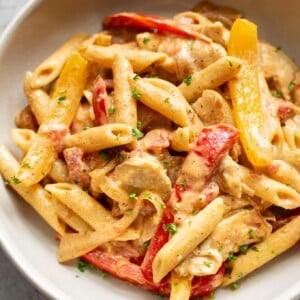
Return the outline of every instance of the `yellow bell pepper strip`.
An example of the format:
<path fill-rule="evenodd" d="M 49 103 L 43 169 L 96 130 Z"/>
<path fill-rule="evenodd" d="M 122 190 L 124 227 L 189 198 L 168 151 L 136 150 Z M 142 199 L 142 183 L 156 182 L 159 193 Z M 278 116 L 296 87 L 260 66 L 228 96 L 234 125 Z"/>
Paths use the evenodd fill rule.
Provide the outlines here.
<path fill-rule="evenodd" d="M 271 163 L 272 157 L 272 143 L 268 140 L 265 128 L 265 116 L 263 110 L 263 105 L 259 89 L 257 65 L 257 26 L 246 19 L 237 19 L 234 23 L 231 29 L 228 45 L 228 55 L 239 57 L 243 62 L 243 66 L 236 78 L 229 81 L 229 85 L 236 125 L 241 132 L 240 139 L 247 157 L 253 167 L 266 167 Z"/>

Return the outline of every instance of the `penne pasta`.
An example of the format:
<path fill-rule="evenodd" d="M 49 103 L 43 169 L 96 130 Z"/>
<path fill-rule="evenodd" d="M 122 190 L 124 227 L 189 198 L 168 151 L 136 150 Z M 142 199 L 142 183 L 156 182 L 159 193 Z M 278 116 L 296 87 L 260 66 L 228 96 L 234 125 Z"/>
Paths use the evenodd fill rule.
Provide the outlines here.
<path fill-rule="evenodd" d="M 31 86 L 33 89 L 40 88 L 47 85 L 58 77 L 67 59 L 73 51 L 75 51 L 78 46 L 89 36 L 85 34 L 78 34 L 71 38 L 52 54 L 44 61 L 34 70 L 33 75 L 31 79 Z"/>
<path fill-rule="evenodd" d="M 257 251 L 249 251 L 244 255 L 237 257 L 233 263 L 231 272 L 229 276 L 225 277 L 222 286 L 227 286 L 232 283 L 244 277 L 256 269 L 275 258 L 280 254 L 292 247 L 295 243 L 299 241 L 300 237 L 300 217 L 298 216 L 279 229 L 274 232 L 266 239 L 262 242 L 256 245 Z"/>
<path fill-rule="evenodd" d="M 178 87 L 181 92 L 184 96 L 188 102 L 193 102 L 201 95 L 204 90 L 217 88 L 237 75 L 242 66 L 242 61 L 234 56 L 227 56 L 221 58 L 204 69 L 197 73 L 191 75 L 191 82 L 189 83 L 182 82 Z"/>
<path fill-rule="evenodd" d="M 67 137 L 65 142 L 67 147 L 78 147 L 82 148 L 86 152 L 93 152 L 109 148 L 128 144 L 134 141 L 134 138 L 132 134 L 132 128 L 126 125 L 122 124 L 107 124 L 109 125 L 104 125 L 87 129 L 87 130 L 81 132 Z"/>
<path fill-rule="evenodd" d="M 176 272 L 172 272 L 171 275 L 171 289 L 170 300 L 186 300 L 190 299 L 191 291 L 191 286 L 192 288 L 191 281 L 192 281 L 191 278 L 187 277 L 182 277 L 177 275 Z"/>
<path fill-rule="evenodd" d="M 159 282 L 163 278 L 175 267 L 193 250 L 210 234 L 221 219 L 223 215 L 224 207 L 223 199 L 219 198 L 212 202 L 195 216 L 191 218 L 189 222 L 185 223 L 171 239 L 160 250 L 157 254 L 153 262 L 153 278 L 154 282 Z"/>
<path fill-rule="evenodd" d="M 54 201 L 49 193 L 39 184 L 35 184 L 28 187 L 24 186 L 20 180 L 16 175 L 20 167 L 17 161 L 14 157 L 5 146 L 2 145 L 0 148 L 0 172 L 7 181 L 12 188 L 48 223 L 55 231 L 62 235 L 65 233 L 65 228 L 59 220 Z"/>

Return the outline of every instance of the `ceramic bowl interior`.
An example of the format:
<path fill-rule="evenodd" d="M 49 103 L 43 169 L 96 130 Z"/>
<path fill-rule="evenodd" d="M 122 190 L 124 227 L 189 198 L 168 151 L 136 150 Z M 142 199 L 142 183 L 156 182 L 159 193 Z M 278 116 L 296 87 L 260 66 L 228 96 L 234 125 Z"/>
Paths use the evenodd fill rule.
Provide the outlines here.
<path fill-rule="evenodd" d="M 33 69 L 65 40 L 76 32 L 87 32 L 92 33 L 100 30 L 102 17 L 115 12 L 134 11 L 170 16 L 178 12 L 191 9 L 198 1 L 188 0 L 182 1 L 170 0 L 132 1 L 114 0 L 91 0 L 85 1 L 75 0 L 30 1 L 9 27 L 1 40 L 0 53 L 0 144 L 6 144 L 16 155 L 20 155 L 12 142 L 10 132 L 14 125 L 13 117 L 15 112 L 26 104 L 22 89 L 23 76 L 26 71 Z M 102 278 L 99 274 L 90 272 L 80 273 L 74 263 L 62 265 L 57 263 L 56 256 L 58 246 L 52 231 L 28 205 L 0 183 L 0 234 L 2 246 L 21 271 L 41 290 L 51 298 L 68 300 L 91 299 L 109 299 L 113 300 L 130 299 L 134 300 L 143 299 L 157 299 L 157 296 L 112 278 Z M 259 27 L 259 36 L 279 46 L 300 65 L 300 46 L 299 39 L 300 17 L 300 2 L 292 0 L 246 0 L 242 1 L 220 0 L 215 3 L 225 3 L 243 11 L 246 17 L 257 23 Z M 238 291 L 222 290 L 217 292 L 217 299 L 227 300 L 248 299 L 264 300 L 269 299 L 290 299 L 300 292 L 300 277 L 299 273 L 300 263 L 300 244 L 242 281 Z"/>

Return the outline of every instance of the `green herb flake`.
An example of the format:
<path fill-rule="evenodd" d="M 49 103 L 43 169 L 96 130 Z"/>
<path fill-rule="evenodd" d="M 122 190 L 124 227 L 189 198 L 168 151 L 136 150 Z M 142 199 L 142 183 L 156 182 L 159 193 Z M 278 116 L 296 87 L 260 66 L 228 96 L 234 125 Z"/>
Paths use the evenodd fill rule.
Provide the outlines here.
<path fill-rule="evenodd" d="M 141 98 L 141 94 L 140 93 L 135 86 L 134 89 L 132 91 L 132 97 L 137 100 Z"/>
<path fill-rule="evenodd" d="M 193 79 L 192 75 L 188 75 L 183 81 L 186 85 L 190 85 Z"/>
<path fill-rule="evenodd" d="M 166 206 L 163 202 L 161 205 L 162 210 L 163 209 L 167 208 L 166 207 Z"/>
<path fill-rule="evenodd" d="M 255 246 L 254 245 L 251 249 L 256 252 L 259 252 L 259 249 Z"/>
<path fill-rule="evenodd" d="M 111 106 L 113 107 L 109 107 L 108 109 L 108 113 L 111 115 L 113 115 L 114 114 L 116 110 L 115 107 Z"/>
<path fill-rule="evenodd" d="M 239 251 L 243 254 L 245 255 L 247 252 L 249 248 L 249 245 L 243 245 L 239 247 Z"/>
<path fill-rule="evenodd" d="M 137 198 L 137 193 L 135 192 L 133 192 L 129 194 L 129 199 L 132 200 L 136 200 Z"/>
<path fill-rule="evenodd" d="M 122 160 L 124 160 L 128 157 L 120 152 L 117 152 L 116 154 L 116 158 Z"/>
<path fill-rule="evenodd" d="M 85 169 L 82 169 L 82 172 L 85 173 L 87 172 L 87 169 L 83 168 Z"/>
<path fill-rule="evenodd" d="M 109 161 L 110 159 L 110 154 L 105 151 L 100 151 L 99 154 L 102 158 L 104 161 Z"/>
<path fill-rule="evenodd" d="M 275 250 L 274 249 L 271 251 L 273 255 L 278 255 L 279 253 Z"/>
<path fill-rule="evenodd" d="M 210 300 L 211 299 L 215 299 L 215 297 L 216 297 L 214 292 L 211 292 L 209 295 Z"/>
<path fill-rule="evenodd" d="M 10 185 L 10 181 L 6 179 L 4 181 L 5 186 L 6 185 Z"/>
<path fill-rule="evenodd" d="M 279 91 L 275 91 L 271 94 L 276 98 L 283 99 L 283 94 Z"/>
<path fill-rule="evenodd" d="M 249 229 L 248 234 L 249 238 L 252 239 L 254 238 L 254 231 L 251 227 L 251 229 Z"/>
<path fill-rule="evenodd" d="M 143 138 L 144 135 L 142 131 L 141 131 L 137 128 L 132 128 L 132 136 L 137 137 L 135 138 L 139 139 Z"/>
<path fill-rule="evenodd" d="M 136 73 L 133 77 L 133 81 L 134 79 L 135 81 L 139 79 L 141 77 L 137 74 Z"/>
<path fill-rule="evenodd" d="M 83 130 L 87 130 L 93 127 L 93 125 L 86 125 Z"/>
<path fill-rule="evenodd" d="M 144 37 L 143 40 L 143 44 L 145 44 L 145 45 L 149 43 L 150 42 L 150 38 Z"/>
<path fill-rule="evenodd" d="M 64 101 L 66 100 L 66 96 L 62 96 L 57 99 L 57 103 L 60 104 Z"/>
<path fill-rule="evenodd" d="M 139 130 L 142 126 L 142 121 L 137 121 L 137 127 Z"/>
<path fill-rule="evenodd" d="M 235 282 L 231 284 L 231 288 L 234 290 L 238 289 L 240 286 L 237 282 Z"/>
<path fill-rule="evenodd" d="M 229 66 L 232 67 L 233 65 L 231 61 L 229 61 Z"/>
<path fill-rule="evenodd" d="M 152 200 L 152 195 L 148 192 L 144 192 L 143 195 L 146 199 L 151 200 Z"/>
<path fill-rule="evenodd" d="M 130 216 L 134 215 L 133 214 L 133 210 L 132 209 L 128 209 L 130 210 L 125 211 L 125 215 Z"/>
<path fill-rule="evenodd" d="M 282 50 L 282 46 L 278 45 L 279 46 L 276 46 L 275 50 L 276 52 Z"/>
<path fill-rule="evenodd" d="M 14 184 L 20 184 L 21 182 L 15 175 L 11 177 L 12 180 Z"/>
<path fill-rule="evenodd" d="M 236 258 L 236 257 L 233 253 L 229 253 L 229 254 L 227 258 L 228 261 L 233 262 Z"/>
<path fill-rule="evenodd" d="M 31 168 L 30 164 L 28 163 L 30 162 L 25 161 L 23 162 L 22 163 L 22 167 L 25 168 Z"/>
<path fill-rule="evenodd" d="M 86 270 L 93 271 L 97 270 L 97 268 L 93 265 L 81 259 L 80 259 L 78 263 L 77 268 L 78 268 L 80 272 L 85 272 Z"/>
<path fill-rule="evenodd" d="M 205 266 L 210 268 L 211 266 L 211 262 L 207 261 L 204 261 L 204 264 Z"/>
<path fill-rule="evenodd" d="M 143 249 L 147 249 L 149 246 L 149 241 L 147 241 L 143 243 Z"/>
<path fill-rule="evenodd" d="M 164 99 L 164 103 L 169 104 L 170 104 L 170 99 L 171 98 L 167 97 Z"/>
<path fill-rule="evenodd" d="M 242 278 L 244 276 L 243 272 L 239 272 L 235 275 L 239 278 Z"/>
<path fill-rule="evenodd" d="M 178 228 L 178 226 L 174 223 L 168 223 L 170 224 L 165 224 L 164 229 L 165 227 L 165 230 L 169 232 L 169 233 L 173 235 L 177 232 Z"/>
<path fill-rule="evenodd" d="M 292 81 L 288 84 L 288 90 L 291 92 L 293 92 L 295 88 L 296 83 Z"/>
<path fill-rule="evenodd" d="M 187 185 L 185 180 L 181 180 L 180 183 L 179 183 L 182 188 L 186 188 Z"/>
<path fill-rule="evenodd" d="M 106 278 L 109 277 L 109 273 L 105 271 L 101 271 L 101 276 L 102 278 Z"/>
<path fill-rule="evenodd" d="M 168 160 L 164 160 L 163 163 L 164 167 L 168 167 L 170 163 L 170 161 Z"/>

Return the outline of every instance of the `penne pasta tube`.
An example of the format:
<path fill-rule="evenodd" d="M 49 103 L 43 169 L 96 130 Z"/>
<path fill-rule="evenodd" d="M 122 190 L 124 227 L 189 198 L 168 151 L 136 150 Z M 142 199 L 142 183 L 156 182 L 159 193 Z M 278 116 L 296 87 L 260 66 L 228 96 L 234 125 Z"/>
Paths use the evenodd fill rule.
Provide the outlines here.
<path fill-rule="evenodd" d="M 209 89 L 214 89 L 220 86 L 236 76 L 240 69 L 242 65 L 242 61 L 235 57 L 231 56 L 227 56 L 221 58 L 204 69 L 196 73 L 191 75 L 191 82 L 189 83 L 182 82 L 178 87 L 181 92 L 184 96 L 188 102 L 193 102 L 201 95 L 204 90 Z"/>
<path fill-rule="evenodd" d="M 154 85 L 148 80 L 140 78 L 136 80 L 130 77 L 130 82 L 132 90 L 132 94 L 134 98 L 138 99 L 144 104 L 154 110 L 158 112 L 178 125 L 185 128 L 189 123 L 188 114 L 185 108 L 185 103 L 175 95 L 171 94 L 163 89 Z"/>
<path fill-rule="evenodd" d="M 32 72 L 28 72 L 25 74 L 24 83 L 24 92 L 29 103 L 32 111 L 37 121 L 40 125 L 43 121 L 44 116 L 47 115 L 47 114 L 51 99 L 49 95 L 43 87 L 36 88 L 32 88 L 31 84 L 32 80 L 33 74 Z"/>
<path fill-rule="evenodd" d="M 188 125 L 198 132 L 203 128 L 203 124 L 194 110 L 190 104 L 188 103 L 179 90 L 176 86 L 165 80 L 163 80 L 156 78 L 151 78 L 147 79 L 144 79 L 148 82 L 166 91 L 172 95 L 173 96 L 177 98 L 177 101 L 179 101 L 183 103 L 185 107 L 186 113 L 187 111 L 189 121 Z"/>
<path fill-rule="evenodd" d="M 49 109 L 49 113 L 45 116 L 39 129 L 39 133 L 46 133 L 53 129 L 68 128 L 71 124 L 79 105 L 87 80 L 87 61 L 78 53 L 75 52 L 71 54 L 63 68 L 59 78 L 57 82 Z"/>
<path fill-rule="evenodd" d="M 159 282 L 172 270 L 190 254 L 204 239 L 210 235 L 223 216 L 224 208 L 224 204 L 222 198 L 216 198 L 196 215 L 191 217 L 189 221 L 184 223 L 170 240 L 160 249 L 155 258 L 152 265 L 153 273 L 153 281 L 157 283 Z"/>
<path fill-rule="evenodd" d="M 55 231 L 62 235 L 65 233 L 65 229 L 61 222 L 59 221 L 58 216 L 56 209 L 55 202 L 51 196 L 41 185 L 37 184 L 27 187 L 23 186 L 20 181 L 18 177 L 15 175 L 18 171 L 20 166 L 17 161 L 14 157 L 5 146 L 1 145 L 0 148 L 0 172 L 10 186 L 12 188 L 39 214 Z"/>
<path fill-rule="evenodd" d="M 132 66 L 134 72 L 140 73 L 154 63 L 158 63 L 159 64 L 164 61 L 167 57 L 167 55 L 163 53 L 154 52 L 143 50 L 135 49 L 131 49 L 123 45 L 117 45 L 119 44 L 106 47 L 101 46 L 89 45 L 85 49 L 81 49 L 82 55 L 89 61 L 95 62 L 102 67 L 107 68 L 112 68 L 114 58 L 117 54 L 121 54 L 125 56 L 128 60 Z"/>
<path fill-rule="evenodd" d="M 109 230 L 106 225 L 111 223 L 115 220 L 108 211 L 98 202 L 79 187 L 77 185 L 66 183 L 57 183 L 55 184 L 47 184 L 45 187 L 46 190 L 51 193 L 54 197 L 65 205 L 77 214 L 87 223 L 95 230 Z"/>
<path fill-rule="evenodd" d="M 136 99 L 133 98 L 131 94 L 131 89 L 128 78 L 134 75 L 131 65 L 125 57 L 121 55 L 116 55 L 113 63 L 112 67 L 114 82 L 115 109 L 115 119 L 116 123 L 125 124 L 133 128 L 137 127 L 137 108 Z"/>
<path fill-rule="evenodd" d="M 30 186 L 37 183 L 45 177 L 49 173 L 56 158 L 57 154 L 55 150 L 52 142 L 50 138 L 37 135 L 20 164 L 20 168 L 16 175 L 24 186 Z"/>
<path fill-rule="evenodd" d="M 81 218 L 73 211 L 59 201 L 57 200 L 56 199 L 55 204 L 56 210 L 59 217 L 62 220 L 74 230 L 80 233 L 83 233 L 92 230 L 91 226 L 87 223 Z"/>
<path fill-rule="evenodd" d="M 141 206 L 141 201 L 138 199 L 136 200 L 134 208 L 131 210 L 120 219 L 116 221 L 111 222 L 107 222 L 103 228 L 95 231 L 89 231 L 85 233 L 76 233 L 66 234 L 61 241 L 58 256 L 58 261 L 63 262 L 78 257 L 96 248 L 101 245 L 114 239 L 124 233 L 127 228 L 133 223 L 137 216 L 140 210 Z"/>
<path fill-rule="evenodd" d="M 296 208 L 300 206 L 300 194 L 295 190 L 293 188 L 286 185 L 263 174 L 258 174 L 243 166 L 239 164 L 239 168 L 241 176 L 243 191 L 246 195 L 252 196 L 254 195 L 259 197 L 263 200 L 273 204 L 277 206 L 282 207 L 286 209 L 291 209 Z"/>
<path fill-rule="evenodd" d="M 253 271 L 262 266 L 282 253 L 290 248 L 298 242 L 300 238 L 300 217 L 297 216 L 279 229 L 274 232 L 266 239 L 262 242 L 255 245 L 257 251 L 248 251 L 245 255 L 241 255 L 236 258 L 232 264 L 232 270 L 230 274 L 223 280 L 222 286 L 227 286 L 232 283 L 244 277 Z"/>
<path fill-rule="evenodd" d="M 190 298 L 192 286 L 192 277 L 182 277 L 178 275 L 175 271 L 171 271 L 171 281 L 170 283 L 171 287 L 170 300 L 189 300 Z"/>
<path fill-rule="evenodd" d="M 15 143 L 23 152 L 24 153 L 26 153 L 31 146 L 34 141 L 36 137 L 36 133 L 32 130 L 28 129 L 15 128 L 13 129 L 12 130 L 12 138 Z"/>
<path fill-rule="evenodd" d="M 180 152 L 185 151 L 187 152 L 191 150 L 192 144 L 195 141 L 196 137 L 196 133 L 193 129 L 192 127 L 188 126 L 183 128 L 179 127 L 176 131 L 173 131 L 170 135 L 169 140 L 170 138 L 170 145 L 173 150 Z"/>
<path fill-rule="evenodd" d="M 44 61 L 34 70 L 33 75 L 31 81 L 31 87 L 34 89 L 42 87 L 47 85 L 57 78 L 61 71 L 65 63 L 65 62 L 72 52 L 76 50 L 79 45 L 89 36 L 85 34 L 77 34 L 71 38 L 60 47 Z"/>
<path fill-rule="evenodd" d="M 123 145 L 128 144 L 134 141 L 134 138 L 132 134 L 132 128 L 126 125 L 122 124 L 108 124 L 91 128 L 70 136 L 66 137 L 66 147 L 78 147 L 82 148 L 86 152 L 95 152 L 100 150 Z"/>

